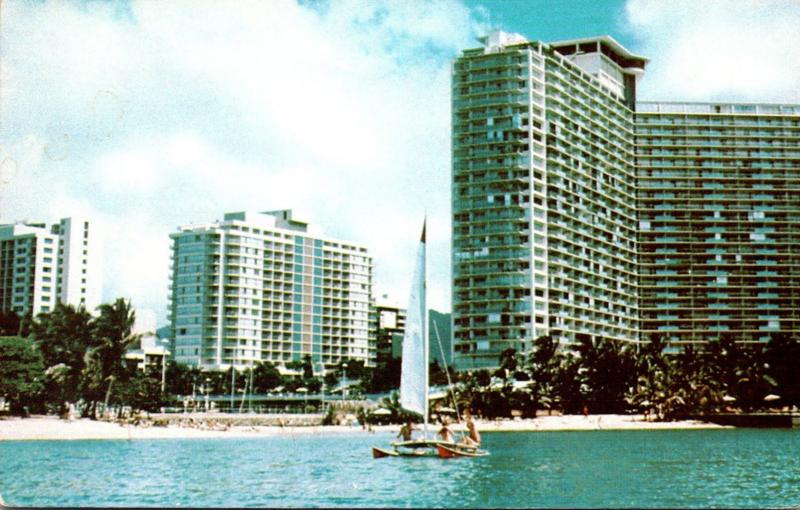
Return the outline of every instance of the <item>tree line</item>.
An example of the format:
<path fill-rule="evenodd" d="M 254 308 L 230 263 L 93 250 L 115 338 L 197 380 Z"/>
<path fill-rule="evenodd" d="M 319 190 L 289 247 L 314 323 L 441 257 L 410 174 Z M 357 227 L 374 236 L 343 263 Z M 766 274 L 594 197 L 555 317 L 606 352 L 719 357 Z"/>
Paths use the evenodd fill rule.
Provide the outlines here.
<path fill-rule="evenodd" d="M 293 392 L 301 388 L 312 394 L 338 387 L 341 375 L 347 379 L 351 394 L 355 395 L 390 386 L 395 378 L 399 384 L 399 362 L 395 371 L 381 372 L 365 366 L 363 360 L 345 359 L 321 377 L 314 374 L 311 356 L 287 363 L 287 368 L 297 371 L 301 376 L 283 375 L 273 363 L 264 362 L 257 364 L 250 370 L 207 371 L 169 361 L 163 368 L 147 366 L 145 371 L 137 369 L 136 362 L 125 357 L 129 349 L 138 347 L 141 335 L 132 333 L 136 313 L 125 299 L 118 299 L 111 304 L 101 304 L 95 317 L 82 307 L 59 303 L 51 311 L 21 318 L 12 312 L 0 312 L 0 393 L 10 404 L 12 414 L 46 413 L 66 416 L 71 405 L 76 405 L 83 417 L 98 418 L 102 410 L 129 406 L 134 410 L 157 411 L 160 407 L 175 404 L 181 396 L 209 394 L 225 394 L 244 389 L 251 393 L 265 393 L 273 391 Z"/>
<path fill-rule="evenodd" d="M 646 413 L 658 419 L 680 419 L 733 408 L 750 411 L 776 406 L 789 408 L 800 404 L 800 340 L 778 332 L 766 343 L 740 344 L 725 336 L 698 346 L 686 345 L 669 353 L 666 341 L 656 334 L 648 342 L 637 345 L 580 337 L 577 344 L 565 349 L 547 335 L 536 339 L 532 351 L 523 353 L 511 349 L 501 352 L 498 369 L 453 373 L 455 405 L 484 417 L 535 416 L 539 410 L 557 410 L 568 414 L 581 413 L 585 407 L 593 413 Z M 293 392 L 303 387 L 309 394 L 333 390 L 346 377 L 351 395 L 389 391 L 399 387 L 400 360 L 392 360 L 380 369 L 365 366 L 362 360 L 344 360 L 320 377 L 314 373 L 312 359 L 307 355 L 286 365 L 301 375 L 285 376 L 270 362 L 259 363 L 247 371 L 207 371 L 169 361 L 164 370 L 153 366 L 142 372 L 124 354 L 141 340 L 132 330 L 136 315 L 127 300 L 120 299 L 100 306 L 95 317 L 81 307 L 59 304 L 50 312 L 20 319 L 13 314 L 0 314 L 0 395 L 10 401 L 12 413 L 66 413 L 74 403 L 84 417 L 97 418 L 100 410 L 123 406 L 150 411 L 175 403 L 179 395 L 226 394 L 244 389 L 260 395 L 272 391 Z M 430 368 L 430 384 L 447 385 L 446 372 L 434 361 Z M 397 418 L 405 418 L 395 397 L 385 403 Z"/>
<path fill-rule="evenodd" d="M 80 403 L 82 416 L 96 418 L 98 409 L 125 402 L 141 407 L 161 390 L 158 383 L 138 372 L 126 362 L 125 353 L 140 340 L 138 335 L 132 333 L 135 315 L 129 303 L 123 299 L 117 299 L 114 303 L 100 305 L 97 315 L 93 316 L 84 308 L 58 303 L 52 311 L 39 314 L 36 318 L 25 317 L 16 320 L 11 314 L 3 314 L 0 334 L 7 335 L 0 338 L 0 395 L 9 400 L 12 414 L 24 415 L 33 412 L 68 413 L 70 403 Z"/>
<path fill-rule="evenodd" d="M 800 405 L 800 340 L 778 332 L 766 343 L 740 344 L 725 336 L 698 346 L 688 344 L 669 354 L 666 340 L 656 334 L 648 342 L 636 345 L 582 337 L 571 349 L 560 348 L 549 335 L 536 339 L 531 353 L 522 353 L 509 349 L 502 352 L 499 360 L 500 368 L 494 371 L 482 370 L 459 374 L 454 391 L 459 408 L 469 408 L 472 413 L 487 417 L 511 417 L 514 410 L 523 416 L 535 416 L 538 410 L 558 410 L 568 414 L 580 413 L 586 410 L 595 413 L 643 413 L 661 420 L 681 419 L 729 410 L 756 411 L 774 407 L 794 407 Z"/>

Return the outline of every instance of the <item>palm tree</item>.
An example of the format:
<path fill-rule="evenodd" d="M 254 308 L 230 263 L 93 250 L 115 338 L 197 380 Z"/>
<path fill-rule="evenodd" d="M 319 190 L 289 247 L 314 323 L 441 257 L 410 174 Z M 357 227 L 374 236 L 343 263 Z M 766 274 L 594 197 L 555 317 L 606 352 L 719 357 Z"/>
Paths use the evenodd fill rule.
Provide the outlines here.
<path fill-rule="evenodd" d="M 46 375 L 45 382 L 47 398 L 52 399 L 50 403 L 58 405 L 61 409 L 60 415 L 64 415 L 68 408 L 67 402 L 74 402 L 81 396 L 80 387 L 81 375 L 85 365 L 85 353 L 95 345 L 95 340 L 92 334 L 91 315 L 82 307 L 75 308 L 74 306 L 58 303 L 51 312 L 39 314 L 31 326 L 31 335 L 42 354 Z"/>
<path fill-rule="evenodd" d="M 528 354 L 523 363 L 525 372 L 533 383 L 530 388 L 534 416 L 537 409 L 543 405 L 550 411 L 555 400 L 555 379 L 563 358 L 558 352 L 558 344 L 548 335 L 535 338 L 533 351 Z"/>
<path fill-rule="evenodd" d="M 103 407 L 107 408 L 115 381 L 119 379 L 127 370 L 125 363 L 125 354 L 128 349 L 140 340 L 141 334 L 131 333 L 135 320 L 135 313 L 128 302 L 119 297 L 113 304 L 102 304 L 99 308 L 100 314 L 93 323 L 95 335 L 99 344 L 90 351 L 87 360 L 91 360 L 92 376 L 102 382 L 106 383 L 106 389 Z"/>
<path fill-rule="evenodd" d="M 649 414 L 655 410 L 658 420 L 663 419 L 667 407 L 674 402 L 669 398 L 673 396 L 669 392 L 670 381 L 672 374 L 670 362 L 664 353 L 667 343 L 661 335 L 653 334 L 649 342 L 641 347 L 636 358 L 636 385 L 629 396 L 628 401 L 637 407 L 642 408 Z"/>
<path fill-rule="evenodd" d="M 670 379 L 668 406 L 665 410 L 665 419 L 684 419 L 699 414 L 713 412 L 722 400 L 725 393 L 722 382 L 715 377 L 715 368 L 711 366 L 711 357 L 709 353 L 698 351 L 690 344 L 684 346 L 676 356 L 671 369 L 672 375 Z"/>
<path fill-rule="evenodd" d="M 579 335 L 577 351 L 580 356 L 578 373 L 581 377 L 582 392 L 587 405 L 596 412 L 608 412 L 617 413 L 623 411 L 625 407 L 625 393 L 630 387 L 635 385 L 635 374 L 634 359 L 630 351 L 623 349 L 615 342 L 603 339 L 593 340 L 587 335 Z"/>
<path fill-rule="evenodd" d="M 788 335 L 784 333 L 778 333 L 771 337 L 766 350 L 764 360 L 768 364 L 767 373 L 773 378 L 777 385 L 776 390 L 780 396 L 782 404 L 788 406 L 795 406 L 800 405 L 800 339 Z"/>

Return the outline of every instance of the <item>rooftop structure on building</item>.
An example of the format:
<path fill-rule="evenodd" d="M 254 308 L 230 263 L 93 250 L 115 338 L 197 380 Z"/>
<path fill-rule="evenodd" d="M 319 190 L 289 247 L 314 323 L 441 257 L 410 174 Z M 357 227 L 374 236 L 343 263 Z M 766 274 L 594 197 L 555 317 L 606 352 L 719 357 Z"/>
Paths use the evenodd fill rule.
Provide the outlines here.
<path fill-rule="evenodd" d="M 464 51 L 453 66 L 452 174 L 453 226 L 453 316 L 455 363 L 461 369 L 497 366 L 499 353 L 510 347 L 527 351 L 536 337 L 549 334 L 567 345 L 587 339 L 643 343 L 653 334 L 664 335 L 674 344 L 705 341 L 727 334 L 742 342 L 762 341 L 776 331 L 800 333 L 800 260 L 796 250 L 800 234 L 800 110 L 796 105 L 716 103 L 636 102 L 636 86 L 648 62 L 608 36 L 547 43 L 528 40 L 519 35 L 494 32 L 482 39 L 483 47 Z"/>
<path fill-rule="evenodd" d="M 368 334 L 368 320 L 372 281 L 372 260 L 366 247 L 358 244 L 326 237 L 318 227 L 294 218 L 290 209 L 258 213 L 240 212 L 225 214 L 224 219 L 213 223 L 182 226 L 172 235 L 172 262 L 169 310 L 175 361 L 208 369 L 243 368 L 268 360 L 284 369 L 287 363 L 311 355 L 316 370 L 322 371 L 348 359 L 363 360 L 368 367 L 374 365 Z"/>
<path fill-rule="evenodd" d="M 21 316 L 28 314 L 36 315 L 42 312 L 49 312 L 59 303 L 82 306 L 92 313 L 99 305 L 101 298 L 101 257 L 98 236 L 87 219 L 69 217 L 49 226 L 44 223 L 22 222 L 12 224 L 0 225 L 0 311 L 12 311 Z"/>

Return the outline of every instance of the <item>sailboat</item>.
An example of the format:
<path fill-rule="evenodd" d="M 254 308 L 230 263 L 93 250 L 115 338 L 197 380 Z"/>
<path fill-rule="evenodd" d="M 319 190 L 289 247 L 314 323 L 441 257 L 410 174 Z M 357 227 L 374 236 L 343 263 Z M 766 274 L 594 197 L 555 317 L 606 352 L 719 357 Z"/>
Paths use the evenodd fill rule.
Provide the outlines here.
<path fill-rule="evenodd" d="M 391 443 L 392 449 L 373 447 L 373 458 L 391 457 L 413 457 L 436 456 L 447 458 L 463 453 L 467 456 L 480 456 L 489 454 L 474 446 L 439 440 L 429 437 L 429 359 L 428 311 L 426 301 L 427 266 L 426 261 L 426 226 L 424 222 L 417 254 L 403 338 L 400 395 L 400 406 L 406 410 L 423 416 L 423 438 Z"/>

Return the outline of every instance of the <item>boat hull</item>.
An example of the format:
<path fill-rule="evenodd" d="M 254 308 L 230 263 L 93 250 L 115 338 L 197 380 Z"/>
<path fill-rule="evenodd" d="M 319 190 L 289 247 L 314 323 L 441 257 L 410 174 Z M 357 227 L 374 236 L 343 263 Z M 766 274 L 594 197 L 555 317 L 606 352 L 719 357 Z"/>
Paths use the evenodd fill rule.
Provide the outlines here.
<path fill-rule="evenodd" d="M 372 452 L 373 458 L 398 457 L 427 457 L 436 456 L 435 450 L 415 449 L 417 450 L 390 450 L 377 447 L 373 447 Z"/>
<path fill-rule="evenodd" d="M 441 458 L 474 457 L 481 457 L 489 455 L 489 452 L 484 450 L 480 450 L 472 446 L 445 444 L 438 444 L 437 447 L 438 456 Z"/>
<path fill-rule="evenodd" d="M 434 457 L 449 458 L 447 452 L 457 452 L 449 456 L 482 456 L 488 454 L 479 450 L 477 446 L 461 444 L 436 440 L 412 440 L 412 441 L 391 442 L 392 449 L 376 447 L 372 447 L 373 458 L 398 457 Z M 446 452 L 443 456 L 441 448 Z"/>

